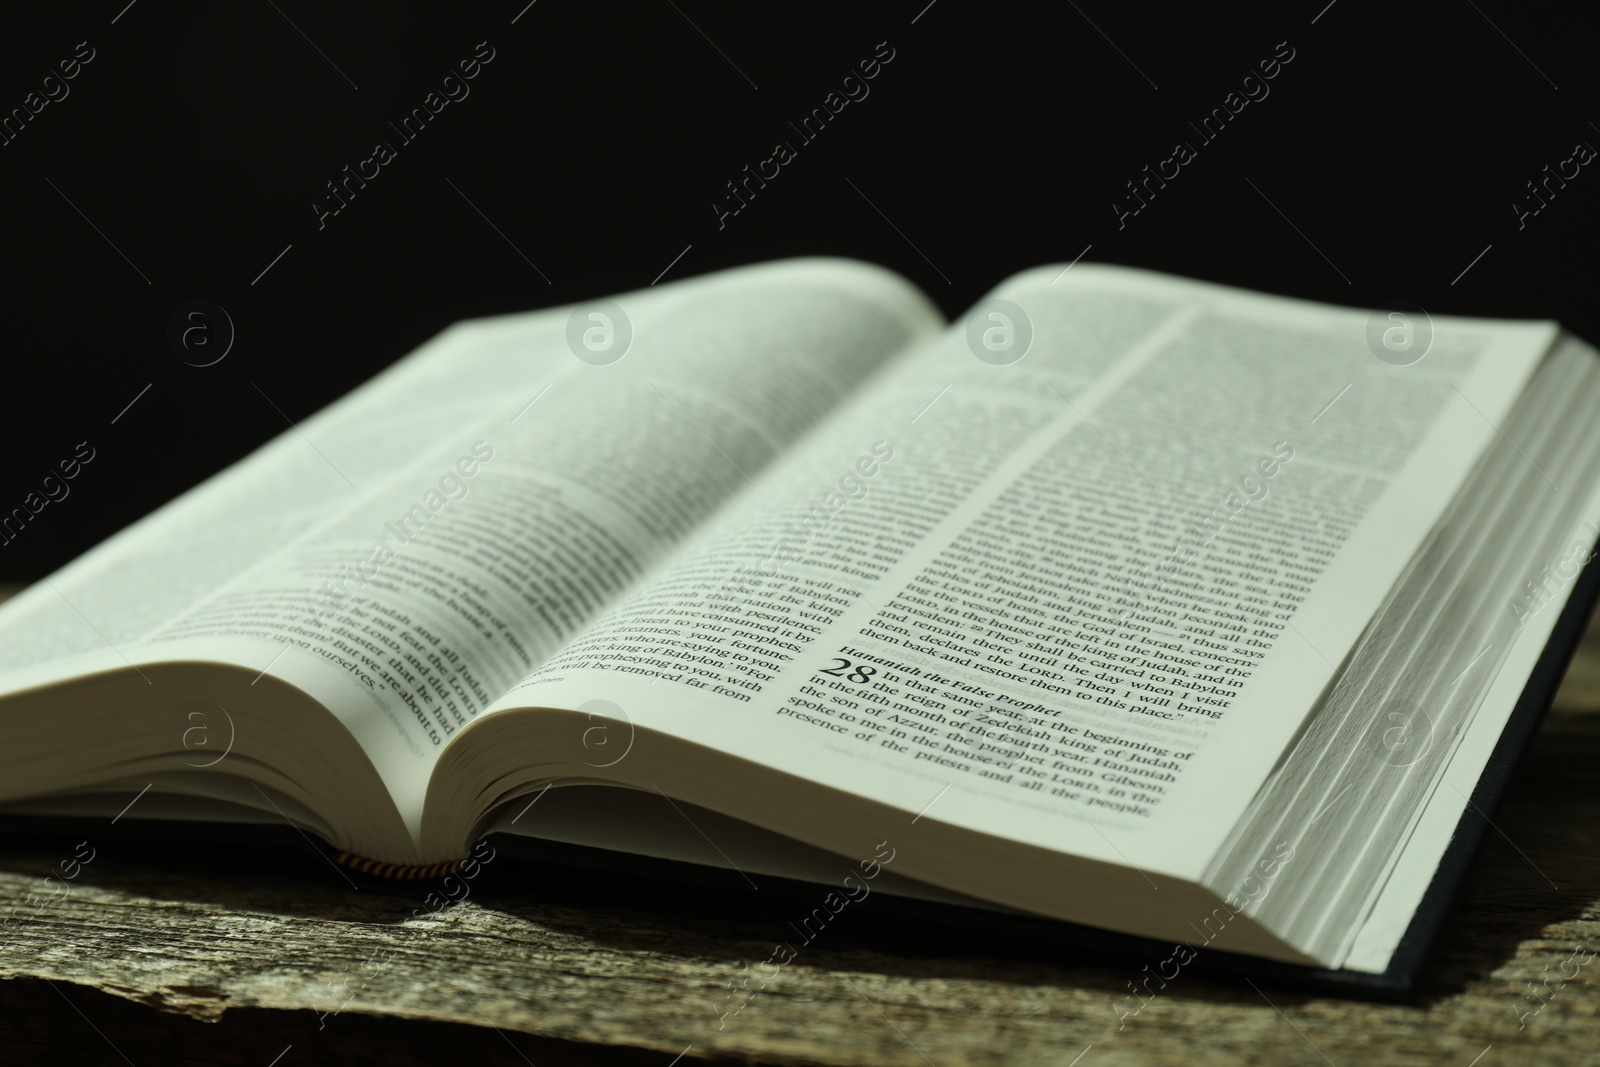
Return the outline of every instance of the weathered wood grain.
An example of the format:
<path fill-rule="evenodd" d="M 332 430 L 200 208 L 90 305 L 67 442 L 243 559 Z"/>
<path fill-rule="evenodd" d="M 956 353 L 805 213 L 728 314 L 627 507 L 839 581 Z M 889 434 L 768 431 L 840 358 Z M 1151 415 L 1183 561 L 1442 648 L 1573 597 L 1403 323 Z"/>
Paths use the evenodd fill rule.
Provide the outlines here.
<path fill-rule="evenodd" d="M 782 938 L 793 906 L 602 876 L 566 877 L 533 867 L 491 863 L 467 902 L 427 916 L 421 888 L 352 887 L 306 845 L 239 846 L 224 827 L 211 839 L 164 847 L 108 835 L 66 893 L 0 929 L 0 1012 L 12 1044 L 0 1037 L 0 1062 L 269 1063 L 288 1044 L 279 1067 L 371 1057 L 386 1062 L 670 1063 L 675 1055 L 785 1064 L 1051 1064 L 1108 1067 L 1119 1064 L 1473 1064 L 1590 1064 L 1600 1061 L 1600 963 L 1584 955 L 1600 951 L 1600 712 L 1593 689 L 1569 686 L 1521 768 L 1455 909 L 1415 1005 L 1371 1005 L 1183 973 L 1120 1030 L 1115 1005 L 1139 966 L 1100 967 L 1008 946 L 880 927 L 867 902 L 829 928 L 738 1014 L 718 1020 L 734 1004 L 729 989 Z M 0 847 L 0 916 L 35 893 L 77 842 L 32 839 Z"/>

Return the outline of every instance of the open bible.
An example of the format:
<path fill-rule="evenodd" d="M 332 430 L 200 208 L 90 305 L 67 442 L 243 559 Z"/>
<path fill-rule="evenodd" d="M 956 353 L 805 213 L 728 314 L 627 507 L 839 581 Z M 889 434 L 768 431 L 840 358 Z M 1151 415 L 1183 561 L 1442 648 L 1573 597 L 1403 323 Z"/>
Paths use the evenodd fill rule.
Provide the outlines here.
<path fill-rule="evenodd" d="M 951 326 L 917 288 L 886 269 L 842 259 L 798 259 L 728 271 L 585 304 L 460 323 L 333 405 L 0 607 L 0 801 L 9 812 L 291 822 L 369 869 L 398 873 L 459 861 L 484 834 L 503 833 L 814 881 L 846 894 L 874 890 L 1325 969 L 1389 971 L 1510 728 L 1552 692 L 1588 600 L 1600 494 L 1600 360 L 1555 324 L 1351 310 L 1087 262 L 1016 274 Z"/>

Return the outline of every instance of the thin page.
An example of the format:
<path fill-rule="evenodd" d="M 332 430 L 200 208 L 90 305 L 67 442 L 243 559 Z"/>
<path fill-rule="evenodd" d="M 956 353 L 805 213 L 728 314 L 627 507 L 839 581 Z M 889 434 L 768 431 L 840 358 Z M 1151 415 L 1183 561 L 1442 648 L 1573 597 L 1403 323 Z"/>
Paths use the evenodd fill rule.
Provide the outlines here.
<path fill-rule="evenodd" d="M 1383 318 L 1369 347 L 1369 313 L 1262 296 L 1135 271 L 1081 266 L 1021 274 L 829 423 L 691 546 L 682 559 L 496 706 L 575 706 L 601 698 L 625 708 L 635 723 L 919 814 L 990 834 L 1182 877 L 1197 877 L 1466 473 L 1552 337 L 1552 325 L 1435 319 L 1417 362 L 1382 345 L 1382 329 L 1428 330 L 1428 323 Z"/>
<path fill-rule="evenodd" d="M 150 631 L 118 641 L 118 653 L 130 658 L 226 656 L 305 687 L 342 719 L 364 747 L 410 824 L 420 817 L 422 788 L 443 744 L 495 698 L 569 641 L 730 496 L 894 354 L 937 331 L 942 321 L 927 300 L 897 276 L 861 263 L 805 260 L 735 271 L 600 303 L 573 316 L 565 309 L 458 327 L 425 378 L 448 402 L 451 376 L 473 379 L 474 402 L 460 405 L 424 457 L 373 475 L 358 493 L 329 507 L 271 552 Z M 176 526 L 185 547 L 202 542 L 181 513 L 129 543 L 178 571 L 187 560 L 161 556 L 152 539 Z M 432 397 L 421 387 L 396 415 L 404 424 Z M 119 572 L 122 560 L 102 559 L 98 577 Z M 227 486 L 236 501 L 253 488 L 236 478 Z M 62 591 L 71 596 L 95 577 L 86 575 Z M 211 551 L 236 553 L 240 546 L 222 540 Z M 381 426 L 384 411 L 374 405 L 370 422 Z M 220 506 L 204 495 L 194 509 Z M 527 367 L 500 373 L 519 358 Z"/>
<path fill-rule="evenodd" d="M 119 664 L 115 651 L 144 637 L 317 522 L 444 443 L 451 432 L 511 390 L 532 392 L 569 359 L 559 346 L 560 324 L 549 322 L 543 343 L 524 349 L 464 340 L 464 326 L 449 329 L 374 379 L 313 416 L 291 425 L 283 405 L 293 410 L 294 383 L 276 379 L 266 368 L 242 391 L 218 382 L 217 406 L 275 409 L 285 421 L 283 432 L 260 449 L 128 527 L 0 607 L 0 671 L 12 689 L 10 672 L 24 669 L 35 678 L 40 666 L 84 653 L 103 653 Z M 94 456 L 115 444 L 113 439 L 92 436 L 80 451 L 77 493 L 91 492 Z M 70 663 L 53 673 L 72 673 Z"/>
<path fill-rule="evenodd" d="M 1392 762 L 1424 770 L 1436 747 L 1448 760 L 1447 766 L 1429 777 L 1430 797 L 1403 838 L 1405 845 L 1342 964 L 1352 969 L 1382 972 L 1402 942 L 1507 725 L 1585 567 L 1591 563 L 1600 526 L 1600 481 L 1593 458 L 1596 427 L 1586 417 L 1594 408 L 1600 357 L 1593 347 L 1569 335 L 1561 339 L 1544 372 L 1560 372 L 1561 402 L 1568 405 L 1568 418 L 1559 417 L 1556 403 L 1539 412 L 1539 433 L 1517 432 L 1515 450 L 1508 439 L 1499 446 L 1519 475 L 1562 500 L 1562 509 L 1527 508 L 1536 526 L 1523 532 L 1522 543 L 1501 548 L 1507 556 L 1535 545 L 1537 563 L 1522 563 L 1514 572 L 1515 591 L 1503 599 L 1504 585 L 1495 586 L 1488 595 L 1496 597 L 1489 641 L 1460 648 L 1447 670 L 1454 676 L 1459 661 L 1473 660 L 1454 682 L 1482 694 L 1465 727 L 1453 727 L 1430 705 L 1433 717 L 1424 728 L 1410 724 L 1402 737 L 1407 744 L 1425 746 L 1425 752 L 1382 753 Z M 1529 447 L 1529 439 L 1545 433 L 1553 436 L 1552 446 L 1544 455 Z M 1530 867 L 1529 878 L 1537 879 L 1544 873 Z M 1346 818 L 1356 808 L 1342 804 Z"/>

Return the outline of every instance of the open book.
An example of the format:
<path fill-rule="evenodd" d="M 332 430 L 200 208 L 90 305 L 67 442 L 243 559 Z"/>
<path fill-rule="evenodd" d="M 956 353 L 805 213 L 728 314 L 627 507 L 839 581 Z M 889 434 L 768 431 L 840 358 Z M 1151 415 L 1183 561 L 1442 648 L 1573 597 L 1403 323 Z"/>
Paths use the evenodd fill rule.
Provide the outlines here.
<path fill-rule="evenodd" d="M 125 811 L 128 816 L 288 820 L 365 862 L 413 869 L 461 859 L 482 835 L 502 831 L 655 856 L 704 856 L 740 869 L 1016 912 L 1316 967 L 1385 971 L 1595 544 L 1600 480 L 1600 360 L 1555 324 L 1348 310 L 1104 265 L 1041 268 L 1013 276 L 951 327 L 918 289 L 890 271 L 848 260 L 799 259 L 723 272 L 587 304 L 458 324 L 347 397 L 16 597 L 0 610 L 0 800 L 13 812 Z"/>

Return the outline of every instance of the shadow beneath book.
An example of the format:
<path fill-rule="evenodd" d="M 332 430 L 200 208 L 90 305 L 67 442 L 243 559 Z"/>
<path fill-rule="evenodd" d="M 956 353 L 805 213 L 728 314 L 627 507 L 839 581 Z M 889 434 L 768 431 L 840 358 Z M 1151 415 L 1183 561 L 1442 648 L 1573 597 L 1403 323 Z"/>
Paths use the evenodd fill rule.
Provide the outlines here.
<path fill-rule="evenodd" d="M 1517 769 L 1499 810 L 1486 813 L 1491 825 L 1419 983 L 1417 1000 L 1427 1005 L 1467 992 L 1487 975 L 1519 959 L 1522 943 L 1548 937 L 1548 928 L 1582 919 L 1600 897 L 1600 856 L 1593 847 L 1600 816 L 1600 717 L 1551 714 Z"/>
<path fill-rule="evenodd" d="M 1151 977 L 1174 946 L 1084 927 L 961 909 L 874 893 L 835 912 L 821 906 L 829 887 L 501 835 L 475 879 L 396 881 L 367 877 L 336 865 L 329 850 L 284 827 L 6 818 L 0 821 L 0 878 L 28 894 L 12 905 L 0 941 L 41 922 L 57 930 L 80 914 L 84 894 L 152 912 L 176 904 L 194 921 L 241 917 L 307 922 L 335 937 L 349 925 L 390 928 L 392 944 L 447 938 L 458 956 L 477 938 L 517 938 L 633 954 L 662 954 L 707 965 L 716 983 L 762 989 L 757 973 L 779 990 L 783 965 L 907 977 L 981 978 L 1023 985 L 1050 983 L 1104 990 L 1110 1004 L 1137 992 L 1204 1002 L 1233 1002 L 1260 996 L 1240 980 L 1248 976 L 1281 1006 L 1310 1000 L 1316 973 L 1200 948 L 1175 976 Z M 1552 716 L 1516 775 L 1415 995 L 1423 1007 L 1466 993 L 1473 984 L 1518 958 L 1519 946 L 1554 925 L 1580 918 L 1600 893 L 1600 861 L 1588 847 L 1600 810 L 1595 768 L 1600 765 L 1600 720 Z M 83 843 L 93 848 L 92 862 L 61 866 Z M 1350 989 L 1350 995 L 1394 999 L 1396 991 Z"/>

